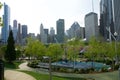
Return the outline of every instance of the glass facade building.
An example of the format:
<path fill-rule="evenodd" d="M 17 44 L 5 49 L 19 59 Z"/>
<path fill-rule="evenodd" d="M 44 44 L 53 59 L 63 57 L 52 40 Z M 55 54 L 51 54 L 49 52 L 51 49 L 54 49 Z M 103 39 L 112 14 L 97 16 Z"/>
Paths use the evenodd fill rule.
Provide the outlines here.
<path fill-rule="evenodd" d="M 64 41 L 64 33 L 65 35 L 64 30 L 65 24 L 64 23 L 64 19 L 59 19 L 56 24 L 57 26 L 56 25 L 57 29 L 57 39 L 58 43 L 63 43 Z"/>
<path fill-rule="evenodd" d="M 10 29 L 9 31 L 10 22 L 10 10 L 9 6 L 5 3 L 4 4 L 4 10 L 3 21 L 3 25 L 1 33 L 2 32 L 1 36 L 2 34 L 2 41 L 3 43 L 7 43 L 8 38 L 9 34 Z"/>

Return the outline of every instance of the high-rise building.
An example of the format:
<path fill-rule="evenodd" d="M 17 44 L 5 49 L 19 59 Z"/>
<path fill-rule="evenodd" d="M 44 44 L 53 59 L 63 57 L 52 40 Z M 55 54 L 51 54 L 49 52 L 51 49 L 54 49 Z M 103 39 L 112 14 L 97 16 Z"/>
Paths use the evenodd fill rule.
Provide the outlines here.
<path fill-rule="evenodd" d="M 3 21 L 2 34 L 2 41 L 3 43 L 7 43 L 7 40 L 9 35 L 9 31 L 10 19 L 10 10 L 9 6 L 5 3 L 4 4 L 4 10 Z"/>
<path fill-rule="evenodd" d="M 32 38 L 32 39 L 36 39 L 35 33 L 29 33 L 28 36 Z"/>
<path fill-rule="evenodd" d="M 105 40 L 111 39 L 110 40 L 112 39 L 110 34 L 108 30 L 107 31 L 107 27 L 113 35 L 114 33 L 114 28 L 113 21 L 113 17 L 112 4 L 112 0 L 101 0 L 100 3 L 100 28 L 99 26 L 100 30 L 100 35 L 104 37 Z"/>
<path fill-rule="evenodd" d="M 63 43 L 64 41 L 64 37 L 65 33 L 64 30 L 65 26 L 64 19 L 60 19 L 56 22 L 57 32 L 57 39 L 58 43 Z"/>
<path fill-rule="evenodd" d="M 43 27 L 43 24 L 41 24 L 40 27 L 40 39 L 42 43 L 47 43 L 47 33 L 46 35 L 47 31 L 46 30 L 46 34 Z"/>
<path fill-rule="evenodd" d="M 50 35 L 55 35 L 55 31 L 53 27 L 51 27 L 50 30 Z"/>
<path fill-rule="evenodd" d="M 22 39 L 26 38 L 28 34 L 27 25 L 22 25 Z"/>
<path fill-rule="evenodd" d="M 17 41 L 17 35 L 18 31 L 17 26 L 17 20 L 14 20 L 13 23 L 13 36 L 16 43 Z"/>
<path fill-rule="evenodd" d="M 97 40 L 98 35 L 99 37 L 98 26 L 98 17 L 96 13 L 92 12 L 90 14 L 89 12 L 86 16 L 85 14 L 85 36 L 87 41 L 89 41 L 91 37 L 95 37 Z"/>
<path fill-rule="evenodd" d="M 69 38 L 71 39 L 72 38 L 76 38 L 80 37 L 80 24 L 79 26 L 78 22 L 74 22 L 68 32 Z"/>
<path fill-rule="evenodd" d="M 114 25 L 115 29 L 114 27 L 115 31 L 113 32 L 117 32 L 118 36 L 117 34 L 117 39 L 120 40 L 120 0 L 112 0 L 113 2 L 112 1 L 113 5 L 113 17 Z"/>
<path fill-rule="evenodd" d="M 50 28 L 50 33 L 48 41 L 50 42 L 48 43 L 55 43 L 55 31 L 53 27 Z"/>
<path fill-rule="evenodd" d="M 18 26 L 17 39 L 17 43 L 20 44 L 22 43 L 22 32 L 21 29 L 22 31 L 21 27 L 22 28 L 20 23 L 19 22 Z"/>

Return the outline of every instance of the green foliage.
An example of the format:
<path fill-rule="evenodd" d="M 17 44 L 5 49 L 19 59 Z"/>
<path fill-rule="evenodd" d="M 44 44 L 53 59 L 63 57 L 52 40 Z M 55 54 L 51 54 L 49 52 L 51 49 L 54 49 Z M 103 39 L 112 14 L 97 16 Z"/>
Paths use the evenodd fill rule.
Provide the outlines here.
<path fill-rule="evenodd" d="M 30 38 L 27 39 L 27 44 L 25 49 L 25 53 L 28 55 L 37 57 L 41 57 L 45 55 L 46 53 L 46 49 L 45 45 L 43 45 L 40 41 Z"/>
<path fill-rule="evenodd" d="M 16 53 L 14 43 L 15 43 L 14 40 L 12 30 L 11 30 L 9 34 L 8 40 L 7 43 L 7 47 L 5 55 L 5 60 L 11 63 L 15 60 L 16 60 Z"/>
<path fill-rule="evenodd" d="M 28 66 L 33 68 L 37 68 L 38 62 L 40 61 L 35 61 L 37 60 L 33 61 L 32 61 L 27 64 Z"/>
<path fill-rule="evenodd" d="M 0 26 L 3 26 L 3 21 L 2 21 L 2 18 L 0 17 Z M 2 8 L 3 4 L 0 2 L 0 9 Z M 2 11 L 0 10 L 0 11 Z"/>
<path fill-rule="evenodd" d="M 58 58 L 60 58 L 62 54 L 62 50 L 63 51 L 60 45 L 61 44 L 50 44 L 47 50 L 47 54 L 46 55 L 51 57 L 52 58 L 56 60 L 58 60 Z"/>
<path fill-rule="evenodd" d="M 6 46 L 0 46 L 0 57 L 3 58 L 6 50 Z"/>

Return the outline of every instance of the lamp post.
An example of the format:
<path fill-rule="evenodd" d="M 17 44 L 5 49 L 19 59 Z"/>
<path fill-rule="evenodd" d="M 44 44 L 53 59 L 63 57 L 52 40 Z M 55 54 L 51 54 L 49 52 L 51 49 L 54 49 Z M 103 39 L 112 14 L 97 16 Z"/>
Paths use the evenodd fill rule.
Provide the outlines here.
<path fill-rule="evenodd" d="M 114 33 L 115 39 L 115 49 L 116 59 L 116 63 L 114 64 L 118 64 L 118 59 L 117 48 L 117 39 L 116 38 L 118 34 L 117 33 L 117 32 Z"/>
<path fill-rule="evenodd" d="M 52 80 L 52 76 L 51 65 L 51 58 L 48 56 L 43 56 L 44 59 L 48 59 L 49 61 L 49 76 L 50 76 L 49 80 Z"/>

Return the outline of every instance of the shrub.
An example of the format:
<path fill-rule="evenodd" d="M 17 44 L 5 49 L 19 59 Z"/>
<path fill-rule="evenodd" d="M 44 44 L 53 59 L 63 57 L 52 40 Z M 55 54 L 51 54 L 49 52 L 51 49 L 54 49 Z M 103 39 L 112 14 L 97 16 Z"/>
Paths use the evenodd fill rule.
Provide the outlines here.
<path fill-rule="evenodd" d="M 67 72 L 67 69 L 65 68 L 60 68 L 59 71 L 62 72 Z"/>
<path fill-rule="evenodd" d="M 104 67 L 100 70 L 103 72 L 108 72 L 108 69 Z"/>
<path fill-rule="evenodd" d="M 86 73 L 86 70 L 84 69 L 82 69 L 78 72 L 81 73 Z"/>
<path fill-rule="evenodd" d="M 28 66 L 33 68 L 37 68 L 38 62 L 39 61 L 34 61 L 30 62 L 27 64 Z"/>
<path fill-rule="evenodd" d="M 113 67 L 115 68 L 113 69 L 118 70 L 119 66 L 119 64 L 118 64 Z"/>

